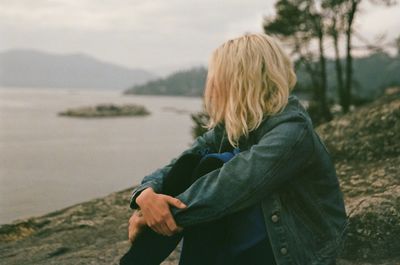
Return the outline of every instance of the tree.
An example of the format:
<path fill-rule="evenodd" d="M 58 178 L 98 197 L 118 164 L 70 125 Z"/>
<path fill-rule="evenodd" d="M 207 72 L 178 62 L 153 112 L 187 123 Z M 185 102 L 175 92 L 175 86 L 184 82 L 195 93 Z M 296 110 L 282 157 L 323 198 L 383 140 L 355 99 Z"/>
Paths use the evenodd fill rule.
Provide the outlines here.
<path fill-rule="evenodd" d="M 322 5 L 325 10 L 327 10 L 328 18 L 331 22 L 331 26 L 329 28 L 329 33 L 333 40 L 335 51 L 335 56 L 337 79 L 338 95 L 340 104 L 344 113 L 348 112 L 352 103 L 353 67 L 352 47 L 352 41 L 354 33 L 354 23 L 356 16 L 359 12 L 360 6 L 363 0 L 323 0 Z M 345 65 L 345 75 L 343 75 L 338 46 L 339 40 L 341 34 L 344 34 L 345 38 L 345 48 L 346 52 Z M 396 3 L 394 0 L 370 0 L 374 4 L 390 6 Z M 367 47 L 372 50 L 376 50 L 379 48 L 377 45 L 369 46 Z"/>
<path fill-rule="evenodd" d="M 344 88 L 344 83 L 343 68 L 340 56 L 339 44 L 341 33 L 344 32 L 345 26 L 345 20 L 343 14 L 343 8 L 341 4 L 343 2 L 340 0 L 323 0 L 322 6 L 326 11 L 327 17 L 329 21 L 327 28 L 327 34 L 330 35 L 333 41 L 335 61 L 336 80 L 338 97 L 340 104 L 342 105 L 344 101 L 344 96 L 345 95 Z"/>
<path fill-rule="evenodd" d="M 343 92 L 343 100 L 342 104 L 343 112 L 348 112 L 350 107 L 351 102 L 352 78 L 353 73 L 352 56 L 351 50 L 352 46 L 352 40 L 353 22 L 361 0 L 351 0 L 342 2 L 350 7 L 347 8 L 346 25 L 345 33 L 346 35 L 346 71 L 345 88 Z"/>
<path fill-rule="evenodd" d="M 313 88 L 313 98 L 314 104 L 320 105 L 315 107 L 324 120 L 330 120 L 331 118 L 329 107 L 326 96 L 327 87 L 326 76 L 326 58 L 324 48 L 324 43 L 327 38 L 331 38 L 333 42 L 335 58 L 335 67 L 337 82 L 337 90 L 339 102 L 342 107 L 343 112 L 348 112 L 352 103 L 353 69 L 353 56 L 352 56 L 354 29 L 354 22 L 363 0 L 278 0 L 275 6 L 276 10 L 276 16 L 272 18 L 265 18 L 263 27 L 266 33 L 272 34 L 289 43 L 292 48 L 292 54 L 297 56 L 299 63 L 303 65 L 310 77 Z M 340 40 L 343 35 L 345 42 L 345 58 L 344 63 L 341 59 L 339 45 Z M 390 6 L 396 3 L 394 0 L 369 0 L 374 4 Z M 316 39 L 318 46 L 318 51 L 314 52 L 310 52 L 310 44 Z M 367 49 L 374 51 L 381 49 L 380 45 L 372 45 L 368 44 Z M 396 46 L 400 45 L 400 37 L 398 37 Z"/>
<path fill-rule="evenodd" d="M 324 121 L 330 121 L 332 117 L 326 95 L 327 87 L 326 59 L 324 45 L 326 26 L 324 22 L 324 15 L 318 1 L 312 0 L 280 0 L 275 4 L 276 12 L 276 16 L 264 19 L 264 31 L 268 34 L 274 35 L 290 45 L 292 50 L 291 54 L 297 57 L 297 64 L 302 64 L 309 76 L 312 83 L 312 100 L 311 104 L 315 112 L 313 119 L 317 123 Z M 311 52 L 310 47 L 315 38 L 319 47 L 317 52 Z"/>

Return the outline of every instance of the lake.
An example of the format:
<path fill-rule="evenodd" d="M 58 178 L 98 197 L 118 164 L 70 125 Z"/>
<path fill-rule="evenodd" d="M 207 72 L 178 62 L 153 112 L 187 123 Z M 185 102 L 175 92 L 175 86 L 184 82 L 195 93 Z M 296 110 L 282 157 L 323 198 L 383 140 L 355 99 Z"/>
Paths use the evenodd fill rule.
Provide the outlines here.
<path fill-rule="evenodd" d="M 201 98 L 143 96 L 127 96 L 118 91 L 70 90 L 50 89 L 0 88 L 0 224 L 7 223 L 19 218 L 40 215 L 133 186 L 139 183 L 144 176 L 163 166 L 191 145 L 192 140 L 191 131 L 193 124 L 189 114 L 201 110 Z M 152 115 L 141 117 L 120 117 L 86 119 L 57 116 L 57 113 L 69 108 L 100 104 L 101 103 L 135 103 L 143 105 L 150 111 Z"/>

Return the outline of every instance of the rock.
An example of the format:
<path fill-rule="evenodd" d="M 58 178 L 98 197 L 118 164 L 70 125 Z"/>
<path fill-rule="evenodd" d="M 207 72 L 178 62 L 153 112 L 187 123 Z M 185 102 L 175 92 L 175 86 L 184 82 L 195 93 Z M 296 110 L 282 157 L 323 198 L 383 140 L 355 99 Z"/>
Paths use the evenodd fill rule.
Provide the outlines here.
<path fill-rule="evenodd" d="M 346 241 L 342 258 L 362 264 L 369 262 L 380 264 L 390 259 L 389 264 L 400 264 L 400 135 L 400 88 L 391 88 L 384 96 L 372 103 L 357 109 L 353 112 L 346 114 L 318 127 L 317 131 L 327 146 L 335 162 L 341 186 L 345 196 L 346 207 L 350 220 L 349 235 Z"/>
<path fill-rule="evenodd" d="M 124 116 L 145 116 L 151 114 L 144 106 L 132 104 L 127 104 L 119 106 L 112 104 L 100 104 L 93 107 L 82 107 L 74 109 L 69 109 L 63 112 L 58 113 L 60 116 L 81 117 L 87 118 L 94 117 L 101 117 Z"/>
<path fill-rule="evenodd" d="M 16 221 L 11 224 L 0 226 L 0 264 L 58 264 L 118 264 L 119 258 L 128 250 L 129 244 L 127 237 L 127 226 L 131 211 L 128 204 L 132 188 L 119 192 L 113 193 L 103 198 L 82 203 L 42 216 Z"/>

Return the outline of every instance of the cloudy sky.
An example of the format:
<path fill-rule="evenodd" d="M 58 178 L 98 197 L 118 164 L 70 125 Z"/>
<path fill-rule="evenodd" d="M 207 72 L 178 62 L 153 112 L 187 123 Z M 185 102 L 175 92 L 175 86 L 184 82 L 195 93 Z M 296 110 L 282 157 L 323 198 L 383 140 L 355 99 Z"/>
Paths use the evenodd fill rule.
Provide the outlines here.
<path fill-rule="evenodd" d="M 34 49 L 57 53 L 85 53 L 102 60 L 134 68 L 142 68 L 162 75 L 178 69 L 207 63 L 210 53 L 221 43 L 230 38 L 248 32 L 261 32 L 262 17 L 274 14 L 274 1 L 268 0 L 133 0 L 0 0 L 0 51 L 11 49 Z M 384 33 L 388 41 L 392 40 L 400 34 L 400 4 L 390 8 L 373 6 L 364 0 L 362 11 L 356 22 L 357 29 L 364 37 L 373 42 L 377 35 Z"/>

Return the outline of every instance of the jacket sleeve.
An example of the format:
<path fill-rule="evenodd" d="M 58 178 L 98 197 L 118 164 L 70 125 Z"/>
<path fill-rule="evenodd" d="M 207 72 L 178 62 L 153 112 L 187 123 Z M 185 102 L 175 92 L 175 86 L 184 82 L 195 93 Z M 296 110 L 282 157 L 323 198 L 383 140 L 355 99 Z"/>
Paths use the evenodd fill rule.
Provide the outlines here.
<path fill-rule="evenodd" d="M 275 191 L 283 184 L 295 176 L 297 171 L 301 170 L 314 153 L 313 132 L 312 126 L 302 119 L 294 119 L 287 122 L 281 123 L 263 135 L 260 140 L 249 149 L 238 154 L 220 168 L 210 172 L 198 179 L 185 191 L 176 197 L 189 206 L 183 210 L 171 206 L 171 211 L 177 224 L 182 227 L 190 226 L 218 219 L 224 216 L 240 210 L 260 201 L 265 196 Z"/>
<path fill-rule="evenodd" d="M 163 180 L 173 166 L 176 161 L 181 156 L 185 154 L 192 153 L 198 153 L 202 155 L 211 152 L 209 151 L 215 152 L 215 142 L 214 129 L 208 131 L 201 136 L 197 137 L 189 149 L 188 149 L 183 152 L 177 157 L 171 160 L 170 163 L 148 175 L 144 177 L 139 185 L 134 188 L 131 194 L 130 201 L 130 209 L 138 209 L 139 207 L 136 203 L 136 199 L 145 188 L 152 187 L 156 193 L 162 193 Z"/>

